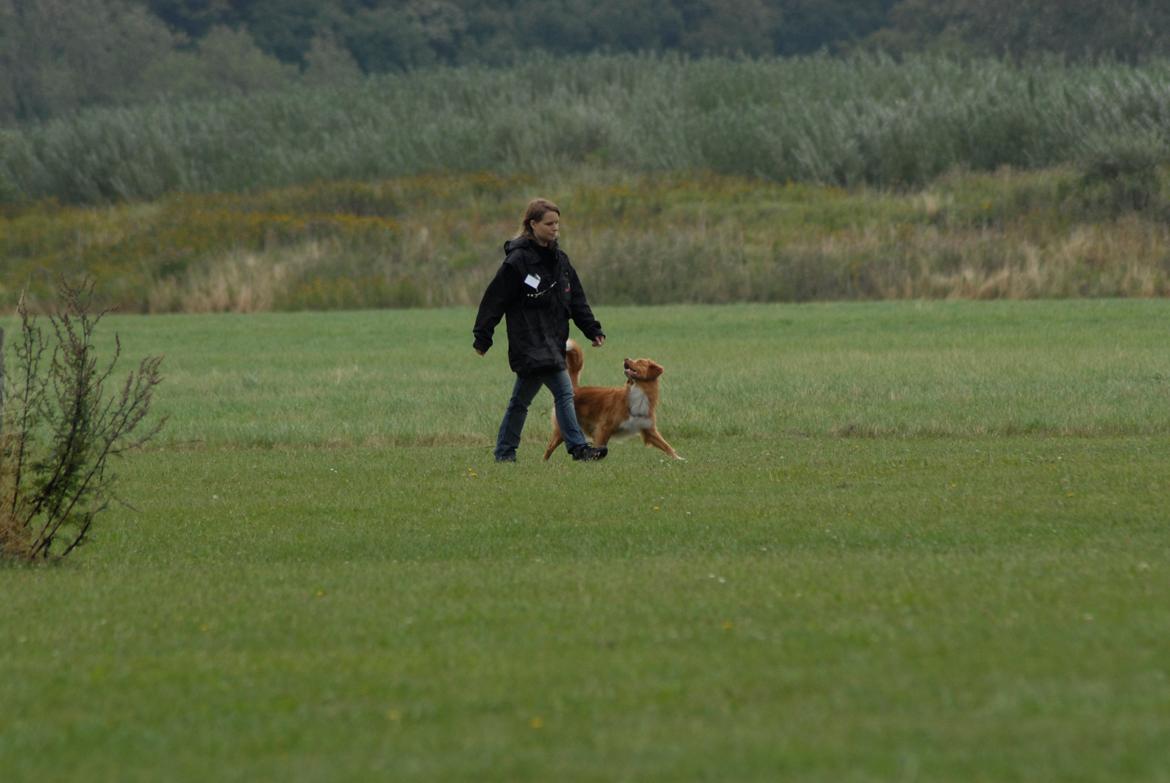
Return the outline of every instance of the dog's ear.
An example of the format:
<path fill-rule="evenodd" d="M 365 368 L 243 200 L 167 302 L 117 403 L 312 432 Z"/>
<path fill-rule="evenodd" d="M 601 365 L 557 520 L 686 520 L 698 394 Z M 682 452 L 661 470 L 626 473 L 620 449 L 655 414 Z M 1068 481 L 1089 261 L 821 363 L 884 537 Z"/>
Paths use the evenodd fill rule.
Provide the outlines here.
<path fill-rule="evenodd" d="M 648 381 L 656 379 L 663 374 L 664 368 L 656 362 L 648 360 L 647 367 L 645 375 Z"/>

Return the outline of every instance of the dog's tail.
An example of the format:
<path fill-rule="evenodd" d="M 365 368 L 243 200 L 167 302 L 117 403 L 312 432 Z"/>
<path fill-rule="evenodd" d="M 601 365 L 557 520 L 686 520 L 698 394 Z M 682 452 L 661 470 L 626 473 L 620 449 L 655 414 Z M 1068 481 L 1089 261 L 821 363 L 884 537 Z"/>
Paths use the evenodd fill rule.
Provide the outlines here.
<path fill-rule="evenodd" d="M 577 343 L 570 338 L 566 343 L 566 367 L 571 379 L 572 386 L 575 390 L 579 385 L 579 378 L 584 362 L 584 356 L 583 352 Z"/>

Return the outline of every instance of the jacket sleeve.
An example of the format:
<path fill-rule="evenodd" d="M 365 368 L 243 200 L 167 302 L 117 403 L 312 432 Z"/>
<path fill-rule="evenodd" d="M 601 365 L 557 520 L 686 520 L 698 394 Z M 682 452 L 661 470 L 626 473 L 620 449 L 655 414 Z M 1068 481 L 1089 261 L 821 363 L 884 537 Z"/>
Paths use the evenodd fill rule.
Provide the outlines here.
<path fill-rule="evenodd" d="M 575 324 L 590 341 L 605 334 L 599 321 L 597 321 L 588 303 L 586 295 L 575 269 L 570 265 L 568 270 L 571 288 L 570 297 L 570 315 Z"/>
<path fill-rule="evenodd" d="M 513 301 L 519 288 L 518 271 L 514 266 L 504 263 L 497 272 L 485 291 L 481 300 L 473 329 L 474 342 L 473 346 L 478 351 L 486 352 L 493 344 L 492 336 L 495 328 Z"/>

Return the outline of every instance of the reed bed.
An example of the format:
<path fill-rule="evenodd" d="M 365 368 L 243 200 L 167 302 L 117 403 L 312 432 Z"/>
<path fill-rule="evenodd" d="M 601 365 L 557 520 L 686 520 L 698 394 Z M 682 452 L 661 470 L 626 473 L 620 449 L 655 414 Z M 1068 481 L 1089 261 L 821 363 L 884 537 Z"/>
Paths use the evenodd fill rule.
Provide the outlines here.
<path fill-rule="evenodd" d="M 6 130 L 0 138 L 0 203 L 54 198 L 66 203 L 101 204 L 155 199 L 167 193 L 247 192 L 331 180 L 374 180 L 438 172 L 543 173 L 587 164 L 640 172 L 708 171 L 770 180 L 884 187 L 919 186 L 952 169 L 1042 168 L 1112 154 L 1119 145 L 1157 163 L 1166 161 L 1170 120 L 1170 61 L 1125 65 L 1010 64 L 994 60 L 962 61 L 920 56 L 901 62 L 873 54 L 838 60 L 825 56 L 779 60 L 688 60 L 677 57 L 629 55 L 540 60 L 509 68 L 463 67 L 375 77 L 349 89 L 298 89 L 276 94 L 89 111 L 39 125 Z"/>

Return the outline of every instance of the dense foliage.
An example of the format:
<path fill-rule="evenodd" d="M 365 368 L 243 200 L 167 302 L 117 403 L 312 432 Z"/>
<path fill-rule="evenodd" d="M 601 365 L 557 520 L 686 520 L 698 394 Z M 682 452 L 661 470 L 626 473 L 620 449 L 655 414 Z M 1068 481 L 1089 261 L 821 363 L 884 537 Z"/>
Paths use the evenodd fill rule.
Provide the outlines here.
<path fill-rule="evenodd" d="M 555 60 L 547 58 L 505 69 L 476 67 L 432 69 L 412 75 L 383 75 L 348 88 L 303 88 L 261 96 L 95 110 L 6 133 L 0 146 L 0 204 L 53 197 L 72 204 L 146 200 L 171 192 L 237 192 L 340 179 L 378 179 L 429 172 L 547 173 L 568 168 L 606 166 L 641 172 L 705 170 L 774 180 L 891 187 L 917 186 L 953 169 L 1040 168 L 1103 158 L 1140 173 L 1166 160 L 1170 143 L 1170 60 L 1139 66 L 1094 66 L 1035 63 L 1014 66 L 999 60 L 962 61 L 940 56 L 920 56 L 901 62 L 883 56 L 813 57 L 745 61 L 626 55 Z"/>
<path fill-rule="evenodd" d="M 188 97 L 261 92 L 300 83 L 344 85 L 368 75 L 439 65 L 509 65 L 528 61 L 534 53 L 558 56 L 603 52 L 766 57 L 879 48 L 893 55 L 930 51 L 1025 58 L 1048 53 L 1071 59 L 1106 58 L 1131 62 L 1170 53 L 1170 7 L 1159 0 L 745 0 L 280 0 L 0 0 L 0 124 L 43 119 L 88 106 L 142 101 L 162 97 Z"/>

